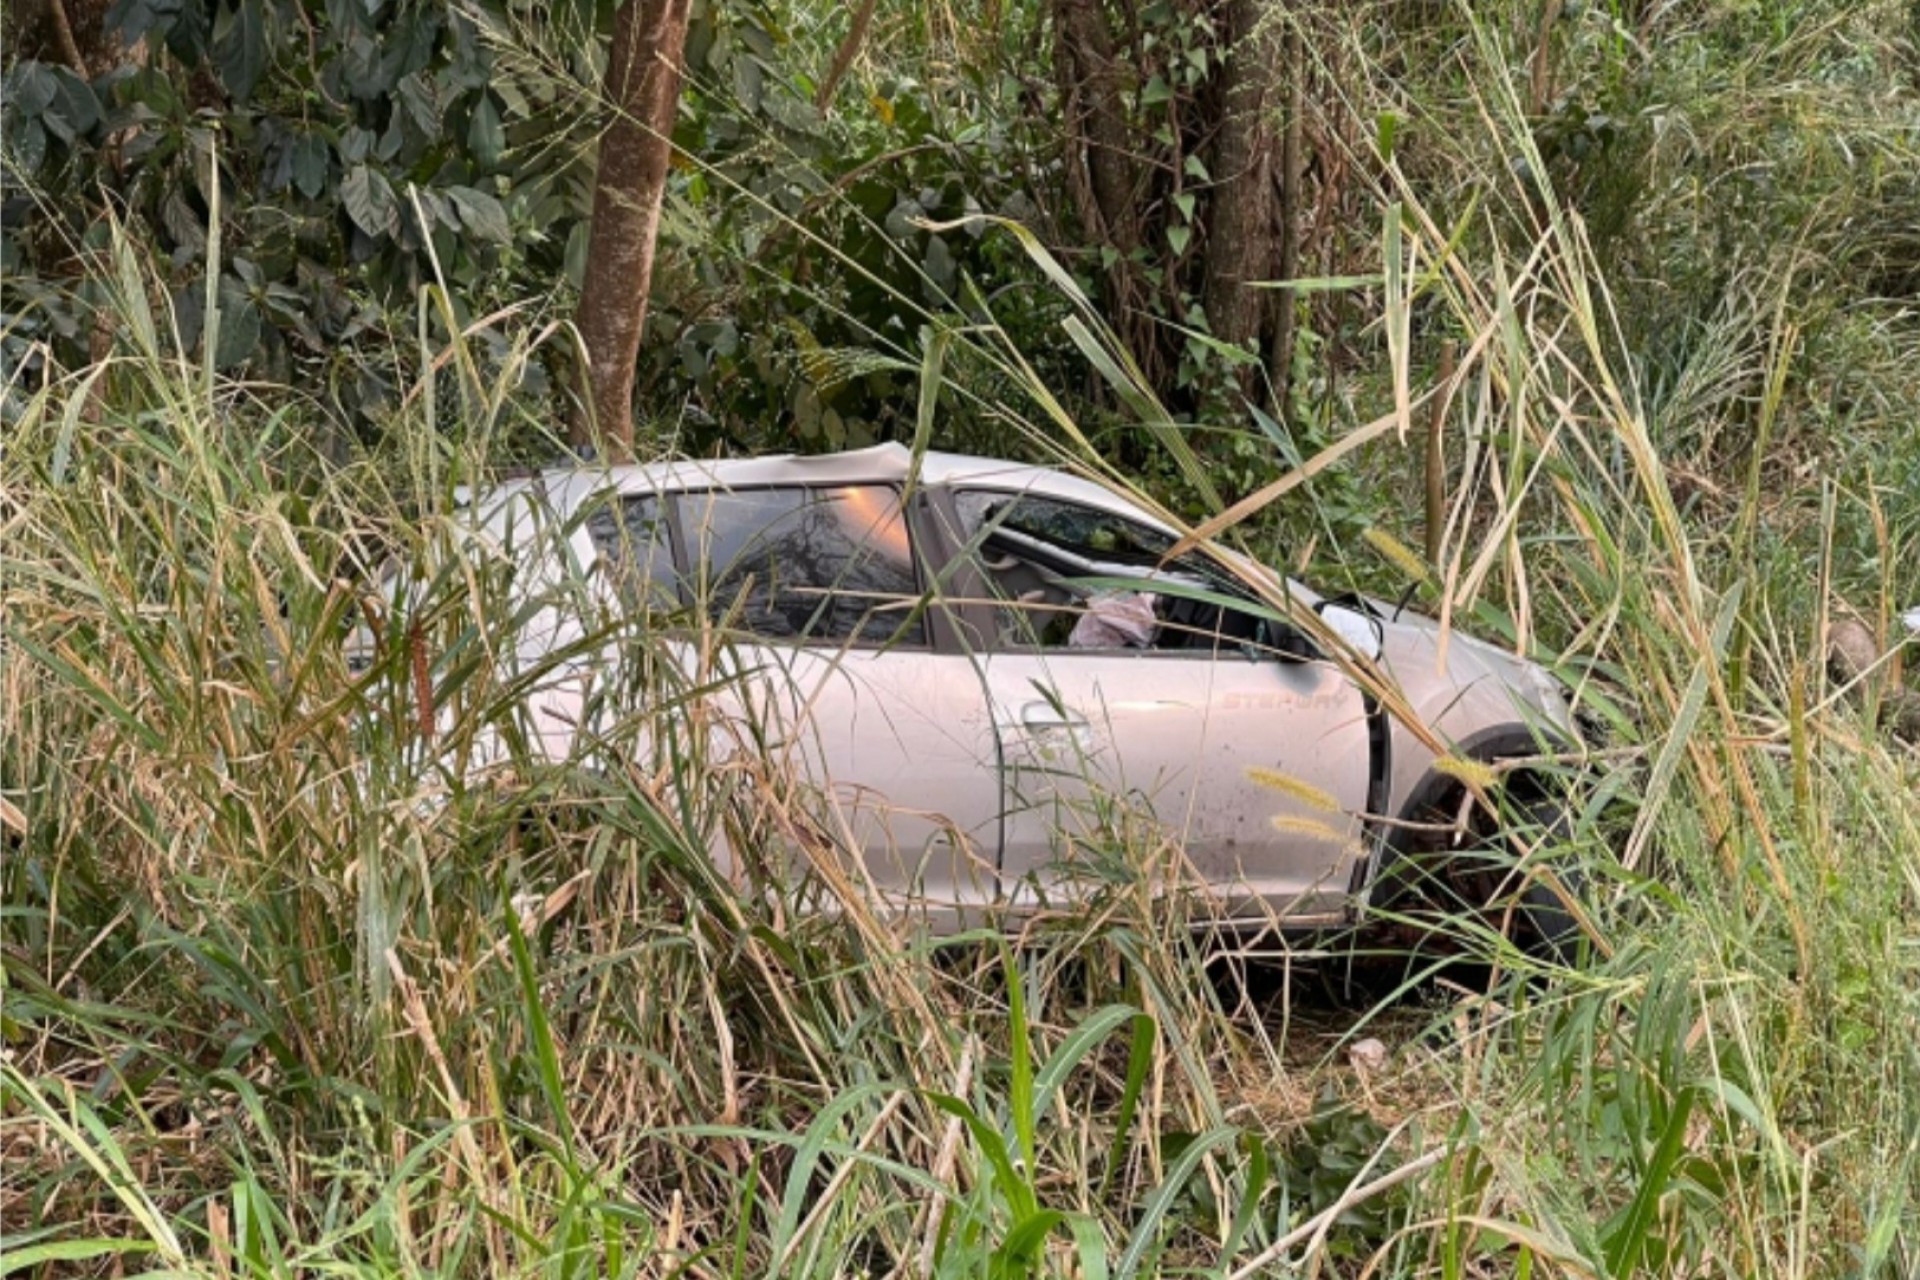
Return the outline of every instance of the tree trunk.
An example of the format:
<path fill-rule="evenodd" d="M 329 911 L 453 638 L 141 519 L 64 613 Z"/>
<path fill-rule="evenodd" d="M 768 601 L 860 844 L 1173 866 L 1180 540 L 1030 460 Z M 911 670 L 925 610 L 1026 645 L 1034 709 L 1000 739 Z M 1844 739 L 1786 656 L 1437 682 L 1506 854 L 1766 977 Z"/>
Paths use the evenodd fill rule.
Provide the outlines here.
<path fill-rule="evenodd" d="M 10 62 L 25 59 L 54 60 L 68 67 L 83 79 L 91 80 L 126 63 L 130 52 L 106 26 L 105 18 L 113 7 L 112 0 L 19 0 L 0 11 L 0 49 L 6 49 Z"/>
<path fill-rule="evenodd" d="M 1263 320 L 1271 309 L 1265 292 L 1250 285 L 1272 279 L 1274 266 L 1273 219 L 1274 188 L 1270 90 L 1274 80 L 1273 39 L 1261 26 L 1263 6 L 1258 0 L 1230 0 L 1226 6 L 1227 32 L 1231 42 L 1221 118 L 1211 165 L 1215 185 L 1211 194 L 1206 252 L 1205 306 L 1209 329 L 1219 339 L 1262 353 Z"/>
<path fill-rule="evenodd" d="M 1089 229 L 1124 256 L 1140 245 L 1139 186 L 1134 166 L 1136 142 L 1130 133 L 1123 96 L 1123 82 L 1108 21 L 1100 0 L 1057 0 L 1057 55 L 1067 116 L 1066 127 L 1073 149 L 1081 152 L 1092 206 Z"/>
<path fill-rule="evenodd" d="M 1278 239 L 1276 277 L 1285 282 L 1299 278 L 1301 225 L 1306 203 L 1303 190 L 1304 164 L 1305 59 L 1303 41 L 1297 25 L 1290 25 L 1284 41 L 1287 105 L 1277 204 Z M 1275 392 L 1275 419 L 1285 422 L 1291 409 L 1294 348 L 1299 305 L 1293 288 L 1275 291 L 1275 317 L 1269 352 L 1269 377 Z"/>
<path fill-rule="evenodd" d="M 626 0 L 616 12 L 604 92 L 614 116 L 601 138 L 590 233 L 587 274 L 576 319 L 588 365 L 569 438 L 577 447 L 595 443 L 596 430 L 609 460 L 631 461 L 634 442 L 632 403 L 635 364 L 646 312 L 681 79 L 690 0 Z"/>

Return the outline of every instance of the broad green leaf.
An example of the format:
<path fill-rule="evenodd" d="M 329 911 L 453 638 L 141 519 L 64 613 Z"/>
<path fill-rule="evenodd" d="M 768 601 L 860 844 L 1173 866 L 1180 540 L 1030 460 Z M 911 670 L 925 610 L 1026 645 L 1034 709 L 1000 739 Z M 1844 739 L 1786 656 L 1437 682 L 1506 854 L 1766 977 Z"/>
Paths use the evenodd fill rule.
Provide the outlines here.
<path fill-rule="evenodd" d="M 732 72 L 735 95 L 742 109 L 748 113 L 758 113 L 763 101 L 764 70 L 759 60 L 751 56 L 738 56 L 732 62 Z"/>
<path fill-rule="evenodd" d="M 308 133 L 299 136 L 292 145 L 291 160 L 292 183 L 300 193 L 310 199 L 317 199 L 325 191 L 330 153 L 326 140 L 318 134 Z"/>
<path fill-rule="evenodd" d="M 261 335 L 262 319 L 259 310 L 252 300 L 229 279 L 222 282 L 214 360 L 215 369 L 232 370 L 245 362 L 257 349 Z"/>
<path fill-rule="evenodd" d="M 91 86 L 63 66 L 50 69 L 54 90 L 53 98 L 40 114 L 40 120 L 47 130 L 70 145 L 93 129 L 101 118 L 100 104 Z"/>
<path fill-rule="evenodd" d="M 441 133 L 441 108 L 431 80 L 421 72 L 415 72 L 401 79 L 393 99 L 407 120 L 423 139 L 434 141 Z"/>
<path fill-rule="evenodd" d="M 48 143 L 47 131 L 38 119 L 28 119 L 21 125 L 14 143 L 14 153 L 22 169 L 29 174 L 37 172 L 45 160 Z"/>
<path fill-rule="evenodd" d="M 106 30 L 118 36 L 124 47 L 131 47 L 156 25 L 160 15 L 151 0 L 116 0 L 105 16 L 104 25 Z"/>
<path fill-rule="evenodd" d="M 476 166 L 483 170 L 491 170 L 497 166 L 505 150 L 505 137 L 502 119 L 490 92 L 482 91 L 473 109 L 469 125 L 467 143 Z"/>
<path fill-rule="evenodd" d="M 44 63 L 30 60 L 20 63 L 11 76 L 6 87 L 9 98 L 9 114 L 21 118 L 37 117 L 52 104 L 59 91 L 59 84 L 54 74 L 54 68 Z"/>
<path fill-rule="evenodd" d="M 384 175 L 365 164 L 354 166 L 341 186 L 341 198 L 348 215 L 359 228 L 368 235 L 375 238 L 392 235 L 397 228 L 398 206 L 392 187 Z"/>
<path fill-rule="evenodd" d="M 241 0 L 233 9 L 222 11 L 215 24 L 213 50 L 215 67 L 222 83 L 237 100 L 244 102 L 251 98 L 254 89 L 268 63 L 268 54 L 261 0 Z"/>
<path fill-rule="evenodd" d="M 473 188 L 457 186 L 449 188 L 447 192 L 467 229 L 480 238 L 496 243 L 505 244 L 511 241 L 511 230 L 504 207 L 495 197 Z"/>
<path fill-rule="evenodd" d="M 929 235 L 923 259 L 923 267 L 935 287 L 944 292 L 952 289 L 955 279 L 955 268 L 951 252 L 943 239 L 936 235 Z"/>

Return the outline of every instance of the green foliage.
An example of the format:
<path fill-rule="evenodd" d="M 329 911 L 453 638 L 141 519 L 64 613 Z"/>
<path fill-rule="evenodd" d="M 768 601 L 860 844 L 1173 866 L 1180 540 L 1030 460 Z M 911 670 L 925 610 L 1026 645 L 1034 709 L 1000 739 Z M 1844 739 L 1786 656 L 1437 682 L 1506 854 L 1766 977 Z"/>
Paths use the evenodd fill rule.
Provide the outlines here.
<path fill-rule="evenodd" d="M 599 92 L 593 10 L 407 0 L 375 5 L 249 0 L 235 8 L 125 0 L 108 17 L 121 40 L 148 39 L 151 60 L 106 71 L 90 86 L 65 68 L 24 60 L 8 69 L 6 130 L 15 188 L 0 244 L 5 269 L 8 369 L 38 363 L 37 340 L 61 368 L 86 361 L 112 322 L 97 291 L 71 288 L 75 265 L 107 243 L 102 196 L 161 263 L 184 346 L 196 348 L 203 324 L 208 219 L 219 209 L 224 261 L 217 294 L 224 317 L 216 368 L 325 388 L 324 404 L 363 435 L 389 421 L 414 372 L 383 334 L 410 330 L 421 288 L 440 284 L 449 315 L 432 317 L 441 339 L 531 295 L 551 294 L 558 316 L 588 268 L 591 157 Z M 998 80 L 964 81 L 944 96 L 905 74 L 885 79 L 849 110 L 822 114 L 803 68 L 818 50 L 796 45 L 770 7 L 744 2 L 701 5 L 689 34 L 689 78 L 675 139 L 683 157 L 666 218 L 665 257 L 639 383 L 647 405 L 687 405 L 686 447 L 848 446 L 906 432 L 901 410 L 926 323 L 1018 281 L 1018 259 L 983 237 L 979 214 L 1032 211 Z M 546 418 L 568 357 L 559 345 L 522 371 L 527 412 Z"/>
<path fill-rule="evenodd" d="M 823 117 L 791 63 L 801 60 L 766 14 L 717 11 L 712 23 L 690 32 L 688 58 L 693 73 L 675 142 L 691 159 L 667 211 L 670 282 L 655 300 L 640 376 L 644 402 L 690 402 L 702 411 L 680 436 L 683 447 L 834 449 L 912 436 L 914 390 L 925 331 L 933 324 L 982 317 L 984 300 L 1025 282 L 1024 259 L 1003 240 L 986 236 L 986 215 L 1021 216 L 1036 207 L 1018 165 L 1021 132 L 997 83 L 968 78 L 941 91 L 905 74 L 881 77 L 869 92 Z M 1059 314 L 1056 305 L 1041 301 L 1017 317 L 1022 334 L 1039 332 Z M 946 439 L 989 441 L 960 416 L 946 426 Z"/>
<path fill-rule="evenodd" d="M 233 6 L 122 0 L 107 15 L 108 32 L 127 45 L 145 39 L 149 56 L 103 70 L 90 87 L 64 69 L 26 60 L 8 69 L 7 91 L 37 103 L 49 84 L 65 87 L 37 115 L 9 112 L 7 134 L 16 186 L 5 223 L 9 289 L 27 287 L 9 303 L 64 366 L 85 358 L 112 318 L 96 294 L 46 288 L 73 276 L 68 264 L 106 244 L 105 206 L 133 224 L 161 263 L 182 343 L 191 350 L 200 342 L 210 219 L 218 210 L 223 258 L 218 294 L 225 318 L 215 367 L 325 388 L 325 402 L 347 423 L 370 424 L 389 416 L 404 372 L 370 326 L 409 312 L 422 284 L 443 281 L 461 325 L 523 290 L 532 273 L 556 273 L 563 244 L 541 230 L 584 213 L 575 154 L 530 144 L 584 115 L 545 84 L 504 74 L 482 39 L 488 11 L 428 3 L 310 5 L 306 0 L 248 0 Z M 556 42 L 568 35 L 557 22 L 546 30 Z"/>
<path fill-rule="evenodd" d="M 1920 1255 L 1920 1002 L 1915 759 L 1825 686 L 1817 639 L 1835 593 L 1876 617 L 1920 599 L 1920 443 L 1912 429 L 1910 65 L 1890 5 L 1563 6 L 1545 105 L 1530 107 L 1533 7 L 1364 14 L 1318 45 L 1393 167 L 1300 305 L 1291 420 L 1253 414 L 1239 444 L 1201 449 L 1119 338 L 1090 248 L 1049 252 L 1041 127 L 1017 116 L 1049 89 L 980 69 L 1045 33 L 1024 9 L 985 51 L 898 23 L 822 115 L 812 80 L 839 28 L 770 9 L 703 8 L 699 70 L 684 111 L 660 323 L 646 349 L 649 403 L 694 402 L 683 444 L 785 446 L 818 408 L 813 444 L 883 435 L 1066 457 L 1179 517 L 1298 466 L 1422 393 L 1441 338 L 1463 344 L 1449 429 L 1454 515 L 1426 590 L 1510 645 L 1545 646 L 1609 720 L 1608 780 L 1565 831 L 1540 831 L 1526 862 L 1587 872 L 1597 945 L 1582 971 L 1532 964 L 1462 921 L 1462 943 L 1497 976 L 1437 1009 L 1311 1010 L 1300 982 L 1261 1002 L 1227 976 L 1267 949 L 1289 977 L 1325 959 L 1274 943 L 1205 958 L 1186 913 L 1139 874 L 1173 849 L 1121 796 L 1100 831 L 1094 909 L 1055 914 L 1012 951 L 981 937 L 937 946 L 871 910 L 830 817 L 745 727 L 716 739 L 728 690 L 677 678 L 647 629 L 594 617 L 582 645 L 615 636 L 633 657 L 627 684 L 595 695 L 629 715 L 575 760 L 536 758 L 505 636 L 529 604 L 462 533 L 454 492 L 540 436 L 555 282 L 584 265 L 585 12 L 278 7 L 199 9 L 125 6 L 166 39 L 157 63 L 84 83 L 43 61 L 8 68 L 8 185 L 0 642 L 0 1132 L 7 1267 L 159 1266 L 186 1275 L 1390 1274 L 1906 1276 Z M 1410 454 L 1386 431 L 1224 535 L 1336 562 L 1357 524 L 1410 536 Z M 423 587 L 389 618 L 371 585 L 391 559 Z M 1363 1029 L 1392 1043 L 1392 1066 L 1356 1073 L 1342 1050 Z M 1145 78 L 1133 110 L 1171 113 L 1194 83 Z M 402 46 L 423 60 L 379 95 L 355 96 Z M 1324 1220 L 1363 1177 L 1421 1172 Z M 400 83 L 416 72 L 442 114 L 431 133 Z M 447 97 L 467 38 L 486 78 Z M 126 224 L 86 203 L 103 174 Z M 357 414 L 374 447 L 336 438 Z"/>

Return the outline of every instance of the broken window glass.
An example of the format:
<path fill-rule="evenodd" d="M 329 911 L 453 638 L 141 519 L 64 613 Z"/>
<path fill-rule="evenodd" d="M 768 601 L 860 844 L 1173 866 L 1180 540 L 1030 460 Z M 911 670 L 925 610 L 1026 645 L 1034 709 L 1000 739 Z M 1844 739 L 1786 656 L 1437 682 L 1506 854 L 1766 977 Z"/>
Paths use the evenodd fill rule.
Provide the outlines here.
<path fill-rule="evenodd" d="M 916 612 L 920 593 L 907 529 L 897 492 L 882 485 L 817 489 L 783 488 L 683 495 L 679 502 L 694 561 L 704 566 L 703 600 L 711 618 L 768 638 L 925 644 L 924 624 Z"/>

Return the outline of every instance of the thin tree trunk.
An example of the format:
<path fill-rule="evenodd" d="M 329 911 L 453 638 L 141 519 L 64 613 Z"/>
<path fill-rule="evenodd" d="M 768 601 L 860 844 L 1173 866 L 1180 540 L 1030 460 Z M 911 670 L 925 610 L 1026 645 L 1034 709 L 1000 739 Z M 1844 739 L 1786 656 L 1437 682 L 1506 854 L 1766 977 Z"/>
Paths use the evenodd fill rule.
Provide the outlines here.
<path fill-rule="evenodd" d="M 604 92 L 615 115 L 601 138 L 591 224 L 587 273 L 576 320 L 588 363 L 583 390 L 569 431 L 576 447 L 594 443 L 596 426 L 607 456 L 616 461 L 632 460 L 634 441 L 632 402 L 635 366 L 646 313 L 680 85 L 691 0 L 627 0 L 616 12 Z"/>
<path fill-rule="evenodd" d="M 0 50 L 4 50 L 10 63 L 22 59 L 55 61 L 68 67 L 83 80 L 90 80 L 125 64 L 129 51 L 106 25 L 105 18 L 114 6 L 113 0 L 14 0 L 0 7 Z"/>
<path fill-rule="evenodd" d="M 87 60 L 78 46 L 63 0 L 48 0 L 48 14 L 59 49 L 73 71 L 83 80 L 91 79 Z"/>
<path fill-rule="evenodd" d="M 1088 228 L 1124 256 L 1140 245 L 1139 221 L 1135 203 L 1139 193 L 1134 164 L 1135 141 L 1129 130 L 1112 33 L 1100 0 L 1059 0 L 1056 8 L 1057 50 L 1068 117 L 1066 124 L 1071 145 L 1084 147 L 1085 165 L 1098 225 Z"/>
<path fill-rule="evenodd" d="M 1274 77 L 1272 39 L 1261 27 L 1263 5 L 1257 0 L 1230 0 L 1225 8 L 1230 44 L 1221 122 L 1210 167 L 1215 183 L 1210 202 L 1206 256 L 1205 306 L 1209 329 L 1216 338 L 1259 351 L 1269 301 L 1253 283 L 1271 279 L 1274 268 L 1272 142 L 1270 90 Z"/>
<path fill-rule="evenodd" d="M 1532 114 L 1537 116 L 1545 112 L 1552 89 L 1552 32 L 1560 16 L 1563 0 L 1546 0 L 1542 9 L 1536 45 L 1532 60 L 1530 83 L 1530 106 Z"/>
<path fill-rule="evenodd" d="M 1305 208 L 1303 187 L 1305 164 L 1304 151 L 1305 69 L 1304 46 L 1298 26 L 1290 23 L 1284 42 L 1283 60 L 1287 79 L 1287 107 L 1282 149 L 1278 219 L 1277 279 L 1287 281 L 1299 278 L 1301 223 Z M 1275 419 L 1285 422 L 1291 403 L 1291 383 L 1298 309 L 1298 302 L 1293 288 L 1276 290 L 1275 305 L 1276 313 L 1269 356 L 1269 377 L 1275 392 Z"/>

